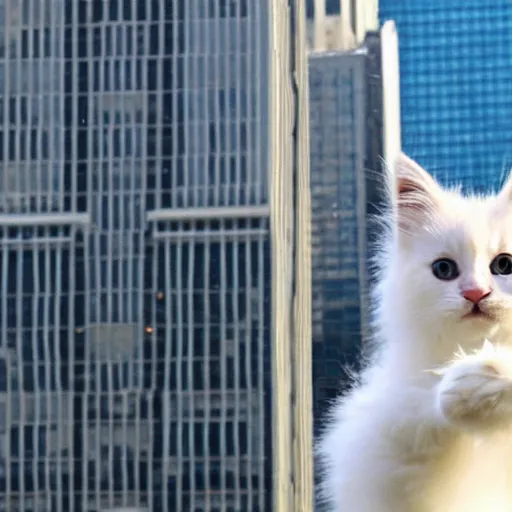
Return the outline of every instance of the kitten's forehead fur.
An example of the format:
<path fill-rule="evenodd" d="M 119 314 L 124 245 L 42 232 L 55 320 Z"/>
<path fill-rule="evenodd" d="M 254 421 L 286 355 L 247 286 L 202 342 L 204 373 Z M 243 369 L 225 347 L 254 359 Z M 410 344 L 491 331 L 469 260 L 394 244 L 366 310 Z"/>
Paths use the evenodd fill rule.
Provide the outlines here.
<path fill-rule="evenodd" d="M 391 185 L 395 187 L 393 213 L 390 217 L 393 228 L 385 244 L 381 265 L 383 269 L 378 295 L 377 329 L 384 330 L 384 339 L 397 338 L 397 330 L 403 332 L 398 338 L 408 335 L 416 340 L 413 349 L 434 364 L 442 363 L 444 359 L 450 358 L 459 345 L 472 350 L 486 337 L 495 338 L 499 332 L 512 331 L 512 276 L 494 276 L 490 270 L 491 261 L 500 253 L 512 253 L 512 180 L 508 181 L 499 193 L 485 196 L 463 196 L 458 189 L 444 189 L 420 166 L 402 154 L 397 161 Z M 463 296 L 463 290 L 477 287 L 491 288 L 493 292 L 485 304 L 495 321 L 489 322 L 461 320 L 471 305 Z M 432 263 L 439 258 L 452 258 L 459 266 L 460 276 L 452 281 L 441 281 L 432 274 Z"/>

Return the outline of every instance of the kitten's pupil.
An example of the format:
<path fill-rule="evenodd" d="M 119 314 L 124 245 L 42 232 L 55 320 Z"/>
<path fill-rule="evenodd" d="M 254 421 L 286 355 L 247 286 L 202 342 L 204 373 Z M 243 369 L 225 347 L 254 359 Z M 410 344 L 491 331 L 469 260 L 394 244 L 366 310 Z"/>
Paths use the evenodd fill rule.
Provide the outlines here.
<path fill-rule="evenodd" d="M 495 275 L 508 275 L 512 274 L 512 255 L 506 253 L 502 253 L 495 257 L 493 261 L 491 262 L 490 267 L 491 273 Z"/>
<path fill-rule="evenodd" d="M 432 263 L 432 271 L 434 276 L 439 279 L 446 281 L 456 279 L 459 275 L 459 270 L 457 264 L 454 260 L 447 258 L 442 258 L 437 260 Z"/>

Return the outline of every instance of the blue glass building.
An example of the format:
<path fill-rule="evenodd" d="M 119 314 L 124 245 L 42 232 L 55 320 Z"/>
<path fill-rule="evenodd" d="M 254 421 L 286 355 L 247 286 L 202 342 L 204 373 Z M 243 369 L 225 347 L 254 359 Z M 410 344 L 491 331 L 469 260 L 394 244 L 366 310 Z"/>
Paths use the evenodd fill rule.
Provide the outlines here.
<path fill-rule="evenodd" d="M 380 0 L 380 22 L 391 19 L 396 22 L 399 36 L 400 57 L 402 135 L 403 149 L 433 173 L 444 183 L 461 183 L 466 190 L 480 191 L 497 187 L 512 165 L 512 23 L 512 3 L 507 0 L 435 0 L 427 2 L 420 0 Z"/>

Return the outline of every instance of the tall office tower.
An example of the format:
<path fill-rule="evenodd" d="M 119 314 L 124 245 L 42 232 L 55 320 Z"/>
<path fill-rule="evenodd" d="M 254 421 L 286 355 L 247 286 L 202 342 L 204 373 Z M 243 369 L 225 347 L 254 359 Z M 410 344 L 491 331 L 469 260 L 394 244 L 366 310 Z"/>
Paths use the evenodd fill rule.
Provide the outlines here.
<path fill-rule="evenodd" d="M 163 130 L 155 144 L 155 164 L 147 184 L 148 224 L 145 276 L 145 320 L 148 328 L 146 360 L 153 362 L 147 387 L 157 390 L 162 405 L 160 421 L 154 423 L 154 439 L 159 440 L 153 463 L 159 465 L 164 491 L 161 502 L 172 510 L 268 510 L 268 446 L 267 405 L 270 271 L 267 215 L 261 213 L 268 200 L 266 155 L 267 27 L 268 9 L 265 2 L 187 2 L 179 13 L 175 10 L 173 44 L 170 67 L 156 74 L 155 128 Z M 169 100 L 172 113 L 166 115 L 158 105 Z"/>
<path fill-rule="evenodd" d="M 342 365 L 356 358 L 361 346 L 361 338 L 364 327 L 364 307 L 363 298 L 366 285 L 366 194 L 364 169 L 365 151 L 365 54 L 330 53 L 326 54 L 311 54 L 309 58 L 310 73 L 311 152 L 313 304 L 313 338 L 316 350 L 321 346 L 321 353 L 315 354 L 314 360 L 322 360 L 323 364 L 315 376 L 315 386 L 324 390 L 331 389 L 338 393 L 343 375 Z"/>
<path fill-rule="evenodd" d="M 380 127 L 382 116 L 380 69 L 380 37 L 376 34 L 368 34 L 362 49 L 352 52 L 311 53 L 309 57 L 310 89 L 312 241 L 314 401 L 316 421 L 321 420 L 330 400 L 337 396 L 349 382 L 346 368 L 356 369 L 364 341 L 370 332 L 368 286 L 370 281 L 369 262 L 375 237 L 375 229 L 370 217 L 382 202 L 383 187 L 379 157 L 382 153 L 382 135 Z"/>
<path fill-rule="evenodd" d="M 512 78 L 512 4 L 507 0 L 480 1 L 476 0 L 460 0 L 453 2 L 436 0 L 426 3 L 421 0 L 398 2 L 391 0 L 380 0 L 379 11 L 381 20 L 395 19 L 398 31 L 400 58 L 402 137 L 403 149 L 434 173 L 444 183 L 461 183 L 465 189 L 481 191 L 497 187 L 511 167 L 512 121 L 512 92 L 510 85 Z"/>
<path fill-rule="evenodd" d="M 75 1 L 7 0 L 2 5 L 3 48 L 0 81 L 3 92 L 0 188 L 0 329 L 3 375 L 0 405 L 6 421 L 2 434 L 0 508 L 59 512 L 123 510 L 268 511 L 270 506 L 269 395 L 270 281 L 267 160 L 268 2 L 222 2 L 155 0 L 79 0 Z"/>

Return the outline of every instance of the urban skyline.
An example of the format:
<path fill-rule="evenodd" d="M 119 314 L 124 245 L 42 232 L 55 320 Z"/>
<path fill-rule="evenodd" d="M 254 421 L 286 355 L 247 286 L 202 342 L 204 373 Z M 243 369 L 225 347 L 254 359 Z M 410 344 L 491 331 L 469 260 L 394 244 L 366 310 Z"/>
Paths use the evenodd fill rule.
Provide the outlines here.
<path fill-rule="evenodd" d="M 98 512 L 115 507 L 148 510 L 268 511 L 272 501 L 270 362 L 272 272 L 270 259 L 268 167 L 268 15 L 267 0 L 208 3 L 190 0 L 183 9 L 171 0 L 12 2 L 0 23 L 11 36 L 0 63 L 0 85 L 6 98 L 1 109 L 0 184 L 0 355 L 5 370 L 0 405 L 8 426 L 0 435 L 0 509 L 58 512 L 77 511 Z M 367 116 L 367 53 L 310 58 L 312 168 L 315 413 L 321 414 L 324 402 L 338 392 L 344 376 L 341 366 L 357 357 L 366 324 L 367 197 L 376 196 L 364 171 L 375 152 L 364 135 L 376 111 Z"/>

